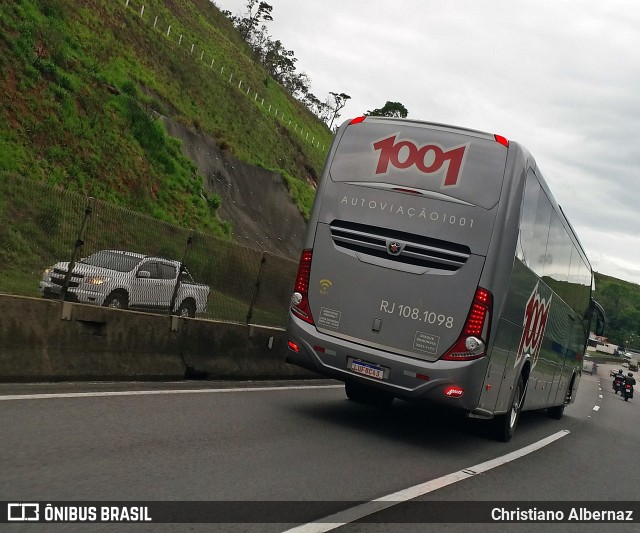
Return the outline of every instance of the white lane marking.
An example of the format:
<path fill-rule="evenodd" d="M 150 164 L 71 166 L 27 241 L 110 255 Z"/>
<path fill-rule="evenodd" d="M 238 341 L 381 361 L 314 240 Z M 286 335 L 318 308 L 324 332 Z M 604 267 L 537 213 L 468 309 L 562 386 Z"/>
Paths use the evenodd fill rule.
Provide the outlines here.
<path fill-rule="evenodd" d="M 599 405 L 595 405 L 593 408 L 593 411 L 597 411 L 601 408 L 600 407 Z"/>
<path fill-rule="evenodd" d="M 0 396 L 0 401 L 15 400 L 30 400 L 64 398 L 98 397 L 121 396 L 154 395 L 169 394 L 190 394 L 213 393 L 254 392 L 293 390 L 326 389 L 341 388 L 345 385 L 314 385 L 302 386 L 266 387 L 255 387 L 212 389 L 190 389 L 154 390 L 132 391 L 111 391 L 95 392 L 73 393 L 46 393 L 40 394 L 6 395 Z"/>
<path fill-rule="evenodd" d="M 335 529 L 372 514 L 426 494 L 462 480 L 472 477 L 525 456 L 544 447 L 569 434 L 570 430 L 563 430 L 528 446 L 502 456 L 444 476 L 391 494 L 337 513 L 314 522 L 298 526 L 288 530 L 283 533 L 323 533 Z"/>
<path fill-rule="evenodd" d="M 603 397 L 603 395 L 599 395 L 599 398 L 602 399 Z"/>

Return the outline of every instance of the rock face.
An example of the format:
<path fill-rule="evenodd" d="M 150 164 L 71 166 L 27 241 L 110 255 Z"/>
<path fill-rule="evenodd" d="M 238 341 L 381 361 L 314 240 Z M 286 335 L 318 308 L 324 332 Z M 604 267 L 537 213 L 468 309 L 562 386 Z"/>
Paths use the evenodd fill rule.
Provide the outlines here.
<path fill-rule="evenodd" d="M 221 219 L 231 223 L 235 241 L 248 247 L 277 254 L 298 261 L 306 229 L 306 222 L 291 198 L 280 174 L 244 163 L 220 150 L 212 138 L 194 132 L 167 118 L 162 118 L 170 135 L 181 140 L 183 153 L 196 163 L 205 180 L 204 189 L 218 194 L 223 200 L 218 212 Z"/>

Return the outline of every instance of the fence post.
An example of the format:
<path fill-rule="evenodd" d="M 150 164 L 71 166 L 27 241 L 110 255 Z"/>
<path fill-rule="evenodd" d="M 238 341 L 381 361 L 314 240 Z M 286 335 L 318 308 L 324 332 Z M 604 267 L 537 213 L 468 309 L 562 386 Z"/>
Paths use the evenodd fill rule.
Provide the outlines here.
<path fill-rule="evenodd" d="M 187 239 L 184 250 L 183 255 L 180 262 L 178 275 L 170 303 L 169 310 L 169 315 L 171 316 L 175 314 L 174 309 L 180 284 L 185 261 L 188 253 L 189 248 L 193 241 L 194 234 L 194 230 L 192 229 Z"/>
<path fill-rule="evenodd" d="M 253 310 L 256 301 L 259 293 L 260 282 L 262 270 L 264 265 L 266 261 L 266 256 L 267 252 L 263 252 L 260 266 L 259 271 L 257 276 L 253 294 L 249 309 L 246 318 L 246 324 L 249 325 L 252 318 Z"/>
<path fill-rule="evenodd" d="M 79 249 L 84 245 L 84 236 L 89 218 L 93 211 L 94 201 L 94 197 L 89 197 L 86 205 L 84 216 L 72 254 L 62 286 L 60 299 L 65 302 L 68 290 L 71 276 L 74 269 Z"/>

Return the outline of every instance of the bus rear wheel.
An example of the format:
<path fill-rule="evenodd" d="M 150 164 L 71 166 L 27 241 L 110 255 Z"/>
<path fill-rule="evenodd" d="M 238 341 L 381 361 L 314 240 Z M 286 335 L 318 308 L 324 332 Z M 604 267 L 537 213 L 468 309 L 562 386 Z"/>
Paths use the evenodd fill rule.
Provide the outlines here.
<path fill-rule="evenodd" d="M 510 441 L 514 434 L 519 418 L 521 412 L 524 399 L 524 382 L 522 376 L 519 379 L 511 401 L 511 407 L 507 413 L 497 416 L 493 420 L 493 432 L 496 439 L 505 442 Z"/>
<path fill-rule="evenodd" d="M 352 382 L 345 382 L 345 391 L 348 398 L 352 401 L 378 407 L 387 407 L 393 402 L 394 398 L 392 394 L 384 392 Z"/>
<path fill-rule="evenodd" d="M 563 416 L 565 407 L 571 402 L 572 397 L 572 393 L 574 385 L 575 376 L 574 376 L 568 388 L 565 398 L 564 403 L 560 405 L 551 407 L 547 409 L 547 416 L 551 418 L 556 420 L 560 420 Z"/>

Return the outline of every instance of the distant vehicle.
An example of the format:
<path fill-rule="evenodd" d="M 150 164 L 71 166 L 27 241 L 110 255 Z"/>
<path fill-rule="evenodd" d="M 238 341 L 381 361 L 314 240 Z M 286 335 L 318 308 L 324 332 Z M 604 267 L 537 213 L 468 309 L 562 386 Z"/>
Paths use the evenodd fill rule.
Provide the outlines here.
<path fill-rule="evenodd" d="M 616 369 L 612 369 L 610 372 L 610 377 L 614 377 L 622 371 L 620 368 L 620 370 Z"/>
<path fill-rule="evenodd" d="M 622 392 L 623 386 L 626 380 L 624 374 L 617 374 L 614 378 L 612 385 L 612 387 L 615 393 Z"/>
<path fill-rule="evenodd" d="M 179 283 L 173 311 L 183 317 L 193 317 L 198 313 L 205 313 L 210 289 L 207 285 L 195 283 L 189 273 L 177 261 L 130 252 L 113 250 L 102 250 L 77 262 L 69 278 L 66 300 L 114 308 L 149 310 L 168 310 L 170 306 L 179 278 Z M 69 262 L 59 262 L 44 271 L 39 290 L 44 298 L 60 298 L 65 279 L 69 266 Z"/>
<path fill-rule="evenodd" d="M 623 385 L 621 392 L 622 395 L 625 401 L 628 401 L 628 399 L 633 398 L 633 387 L 632 383 L 636 382 L 635 381 L 635 380 L 632 382 L 626 381 Z"/>
<path fill-rule="evenodd" d="M 621 366 L 628 369 L 630 365 L 629 364 L 629 363 L 625 361 L 626 362 L 623 362 Z"/>
<path fill-rule="evenodd" d="M 629 370 L 638 372 L 638 364 L 637 362 L 635 363 L 630 363 L 629 366 Z"/>
<path fill-rule="evenodd" d="M 582 372 L 585 373 L 592 374 L 590 375 L 597 373 L 597 365 L 594 361 L 585 359 L 583 362 Z"/>
<path fill-rule="evenodd" d="M 521 410 L 545 409 L 552 418 L 561 418 L 566 405 L 574 401 L 582 369 L 582 360 L 590 329 L 600 336 L 604 322 L 603 310 L 593 299 L 593 273 L 588 258 L 563 210 L 559 207 L 533 157 L 525 148 L 498 135 L 441 124 L 367 116 L 345 122 L 335 135 L 317 191 L 292 297 L 287 328 L 288 346 L 287 361 L 345 382 L 346 396 L 353 401 L 373 405 L 389 405 L 396 397 L 456 408 L 473 418 L 490 420 L 497 438 L 506 441 L 512 438 Z"/>

